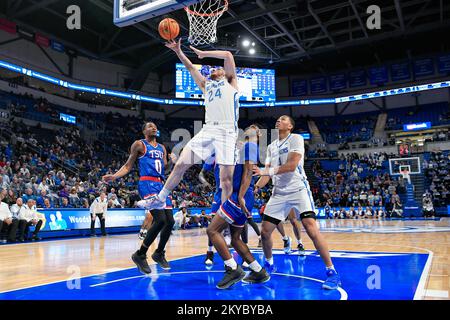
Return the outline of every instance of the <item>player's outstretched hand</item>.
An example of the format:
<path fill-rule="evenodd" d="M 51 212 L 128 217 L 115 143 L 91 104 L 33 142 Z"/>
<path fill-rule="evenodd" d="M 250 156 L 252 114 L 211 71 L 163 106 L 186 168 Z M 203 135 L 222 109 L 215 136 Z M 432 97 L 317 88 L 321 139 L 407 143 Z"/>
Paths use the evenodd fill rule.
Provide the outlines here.
<path fill-rule="evenodd" d="M 249 212 L 246 206 L 246 203 L 244 198 L 243 197 L 239 197 L 239 203 L 241 207 L 241 209 L 244 214 L 249 215 Z"/>
<path fill-rule="evenodd" d="M 202 51 L 193 47 L 194 46 L 190 46 L 191 50 L 192 50 L 196 53 L 194 54 L 197 54 L 198 58 L 201 59 L 205 58 L 205 54 L 204 51 Z"/>
<path fill-rule="evenodd" d="M 167 42 L 166 42 L 165 46 L 170 49 L 177 53 L 181 51 L 181 38 L 180 38 L 177 43 L 175 40 L 171 40 Z"/>
<path fill-rule="evenodd" d="M 261 170 L 258 166 L 254 166 L 253 169 L 253 176 L 260 176 L 262 175 L 262 171 Z"/>
<path fill-rule="evenodd" d="M 107 183 L 111 182 L 115 180 L 114 175 L 110 174 L 106 175 L 105 174 L 102 178 L 102 181 Z"/>

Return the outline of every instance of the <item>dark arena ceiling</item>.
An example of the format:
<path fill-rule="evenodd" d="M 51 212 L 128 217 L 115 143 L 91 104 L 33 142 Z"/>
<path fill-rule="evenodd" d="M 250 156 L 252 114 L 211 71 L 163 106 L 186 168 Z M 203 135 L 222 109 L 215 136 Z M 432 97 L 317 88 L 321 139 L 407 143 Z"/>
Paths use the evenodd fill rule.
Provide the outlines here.
<path fill-rule="evenodd" d="M 308 0 L 260 0 L 252 1 L 230 0 L 230 9 L 218 22 L 218 42 L 214 48 L 231 50 L 235 55 L 238 65 L 258 66 L 269 65 L 277 69 L 278 75 L 323 73 L 324 74 L 345 69 L 440 52 L 450 49 L 448 33 L 450 29 L 450 0 L 395 0 L 373 1 L 356 0 L 338 1 Z M 121 29 L 113 24 L 113 0 L 1 0 L 0 5 L 0 15 L 16 22 L 20 25 L 60 40 L 68 47 L 73 48 L 80 55 L 130 66 L 146 73 L 153 71 L 160 73 L 173 72 L 173 64 L 176 60 L 175 55 L 166 48 L 158 34 L 157 27 L 161 17 L 148 20 Z M 82 10 L 82 30 L 71 31 L 64 27 L 67 17 L 66 8 L 76 3 Z M 365 26 L 370 14 L 366 13 L 367 7 L 374 4 L 381 8 L 381 30 L 370 30 Z M 186 37 L 189 28 L 186 14 L 182 9 L 168 15 L 181 23 L 182 36 Z M 256 55 L 250 55 L 240 46 L 244 38 L 255 42 L 257 50 Z"/>

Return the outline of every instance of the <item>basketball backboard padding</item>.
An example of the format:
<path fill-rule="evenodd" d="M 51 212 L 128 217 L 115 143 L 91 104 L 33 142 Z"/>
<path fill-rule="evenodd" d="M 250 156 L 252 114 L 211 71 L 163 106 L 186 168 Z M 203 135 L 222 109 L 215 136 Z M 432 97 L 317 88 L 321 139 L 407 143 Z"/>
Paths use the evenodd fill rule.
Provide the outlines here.
<path fill-rule="evenodd" d="M 131 25 L 142 21 L 148 19 L 160 16 L 170 12 L 182 9 L 185 7 L 201 1 L 202 0 L 114 0 L 114 24 L 121 27 Z"/>

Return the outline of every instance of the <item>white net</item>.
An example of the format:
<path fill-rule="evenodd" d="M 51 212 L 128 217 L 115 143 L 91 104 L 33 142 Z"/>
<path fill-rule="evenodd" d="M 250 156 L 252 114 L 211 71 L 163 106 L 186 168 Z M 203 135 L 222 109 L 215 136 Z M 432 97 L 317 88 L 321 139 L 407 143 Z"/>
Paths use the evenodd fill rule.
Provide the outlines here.
<path fill-rule="evenodd" d="M 189 37 L 189 42 L 194 45 L 203 45 L 217 42 L 217 23 L 220 18 L 228 8 L 228 0 L 205 0 L 185 8 L 190 24 Z"/>

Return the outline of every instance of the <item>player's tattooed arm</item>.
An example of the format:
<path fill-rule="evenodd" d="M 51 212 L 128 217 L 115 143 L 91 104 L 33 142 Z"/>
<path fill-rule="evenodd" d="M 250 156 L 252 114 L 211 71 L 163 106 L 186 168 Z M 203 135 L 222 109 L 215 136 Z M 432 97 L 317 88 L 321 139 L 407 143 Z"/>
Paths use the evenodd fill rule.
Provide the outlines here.
<path fill-rule="evenodd" d="M 241 182 L 238 198 L 241 208 L 244 213 L 249 214 L 249 213 L 246 207 L 244 197 L 251 183 L 253 170 L 252 172 L 253 167 L 255 164 L 251 161 L 245 161 Z"/>
<path fill-rule="evenodd" d="M 281 174 L 289 172 L 293 172 L 296 170 L 299 163 L 301 159 L 302 154 L 295 152 L 291 152 L 288 154 L 288 158 L 286 163 L 278 167 L 267 167 L 264 169 L 255 168 L 254 171 L 254 175 L 263 176 L 267 176 L 271 177 L 278 174 Z"/>
<path fill-rule="evenodd" d="M 205 86 L 206 80 L 205 78 L 184 53 L 181 48 L 181 37 L 177 43 L 173 40 L 166 43 L 166 47 L 174 51 L 177 55 L 180 60 L 183 64 L 189 71 L 194 80 L 199 87 L 202 91 L 203 92 L 205 92 Z"/>
<path fill-rule="evenodd" d="M 261 169 L 256 166 L 253 166 L 253 176 L 261 176 L 255 184 L 254 192 L 255 194 L 258 193 L 261 188 L 265 187 L 270 180 L 271 179 L 270 176 L 266 175 L 261 175 Z M 269 170 L 270 166 L 270 164 L 266 164 L 265 169 L 262 170 L 268 170 Z"/>
<path fill-rule="evenodd" d="M 101 178 L 105 182 L 110 182 L 120 178 L 128 174 L 132 169 L 138 157 L 144 153 L 144 146 L 142 142 L 140 141 L 136 141 L 132 144 L 129 157 L 126 163 L 114 174 L 106 175 Z"/>

